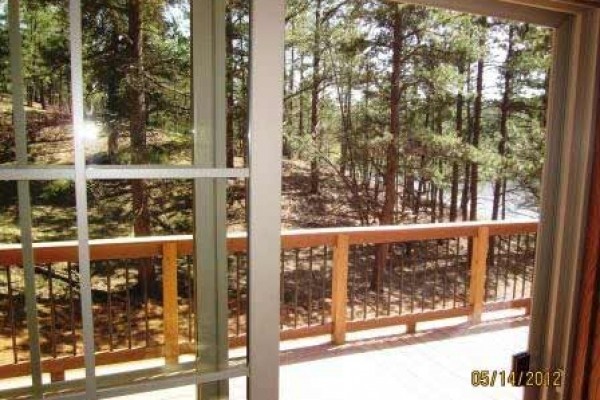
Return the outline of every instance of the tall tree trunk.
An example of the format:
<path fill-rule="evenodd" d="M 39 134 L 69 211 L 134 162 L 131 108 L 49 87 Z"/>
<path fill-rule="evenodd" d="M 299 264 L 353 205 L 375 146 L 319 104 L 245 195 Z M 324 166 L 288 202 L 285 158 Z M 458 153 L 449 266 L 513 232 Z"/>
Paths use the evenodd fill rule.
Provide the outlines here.
<path fill-rule="evenodd" d="M 551 67 L 552 66 L 548 66 L 544 80 L 544 90 L 542 100 L 542 119 L 541 126 L 545 129 L 547 125 L 547 117 L 548 105 L 549 97 L 548 97 L 550 89 L 550 80 L 552 72 Z M 545 39 L 545 45 L 549 52 L 552 45 L 552 35 L 547 35 Z"/>
<path fill-rule="evenodd" d="M 386 160 L 384 176 L 385 194 L 384 201 L 379 219 L 381 225 L 391 224 L 395 222 L 393 212 L 397 197 L 397 189 L 395 185 L 395 178 L 397 174 L 399 162 L 398 157 L 398 151 L 400 131 L 400 101 L 402 96 L 400 79 L 401 74 L 403 43 L 403 25 L 402 27 L 403 18 L 402 11 L 398 9 L 398 5 L 391 5 L 394 11 L 392 15 L 393 21 L 393 35 L 392 44 L 393 48 L 392 61 L 390 106 L 390 129 L 391 139 L 387 145 L 386 154 Z"/>
<path fill-rule="evenodd" d="M 340 168 L 340 173 L 345 177 L 348 161 L 348 149 L 351 133 L 352 135 L 352 70 L 349 73 L 347 89 L 344 95 L 342 111 L 342 132 L 341 145 Z"/>
<path fill-rule="evenodd" d="M 295 49 L 294 45 L 291 45 L 289 68 L 289 72 L 287 75 L 287 94 L 292 95 L 294 92 L 295 66 L 296 60 Z M 285 110 L 287 122 L 291 128 L 293 127 L 294 111 L 294 97 L 291 97 L 288 101 L 286 105 L 286 110 Z M 289 135 L 284 135 L 283 142 L 283 155 L 288 158 L 292 158 L 292 149 Z"/>
<path fill-rule="evenodd" d="M 474 126 L 473 131 L 472 144 L 475 148 L 479 148 L 481 133 L 482 119 L 483 85 L 484 62 L 483 55 L 480 55 L 478 59 L 477 68 L 476 97 L 474 107 Z M 474 221 L 477 220 L 477 208 L 478 192 L 479 170 L 477 162 L 473 162 L 471 165 L 470 194 L 471 205 L 470 214 L 470 220 Z M 486 45 L 487 17 L 481 17 L 479 21 L 480 25 L 484 28 L 479 40 L 479 46 L 482 48 Z"/>
<path fill-rule="evenodd" d="M 461 216 L 463 221 L 468 220 L 469 212 L 469 206 L 468 208 L 469 203 L 470 183 L 470 176 L 471 164 L 468 162 L 466 162 L 464 168 L 464 179 L 461 198 Z"/>
<path fill-rule="evenodd" d="M 390 129 L 391 139 L 387 146 L 386 153 L 386 162 L 384 176 L 384 200 L 379 219 L 380 225 L 389 225 L 394 223 L 394 209 L 397 199 L 397 195 L 396 178 L 399 164 L 398 158 L 398 151 L 400 131 L 400 103 L 402 96 L 401 75 L 403 44 L 403 14 L 401 9 L 396 5 L 391 5 L 392 14 L 392 30 L 393 34 L 392 41 L 392 61 L 390 107 Z M 379 245 L 377 250 L 375 274 L 371 283 L 371 289 L 376 288 L 379 281 L 386 262 L 389 249 L 389 245 Z"/>
<path fill-rule="evenodd" d="M 467 127 L 463 139 L 463 143 L 470 144 L 472 135 L 473 127 L 471 92 L 472 77 L 470 60 L 466 62 L 466 70 L 467 74 L 466 81 L 467 98 L 466 103 L 466 119 Z M 469 214 L 468 210 L 470 189 L 471 163 L 466 160 L 464 167 L 464 179 L 461 200 L 461 215 L 463 221 L 467 221 Z"/>
<path fill-rule="evenodd" d="M 515 27 L 512 23 L 509 28 L 507 55 L 504 65 L 504 82 L 503 95 L 500 107 L 501 116 L 500 119 L 500 138 L 498 146 L 498 153 L 501 159 L 502 164 L 504 164 L 504 158 L 506 154 L 506 147 L 508 139 L 508 121 L 510 110 L 512 83 L 512 79 L 513 75 L 511 62 L 514 54 L 514 37 Z M 492 220 L 497 220 L 499 216 L 501 198 L 503 194 L 502 189 L 505 185 L 506 178 L 503 176 L 495 178 L 493 197 Z M 502 166 L 499 173 L 503 173 L 504 168 Z"/>
<path fill-rule="evenodd" d="M 502 189 L 502 200 L 501 205 L 502 203 L 502 208 L 501 219 L 504 220 L 506 219 L 506 198 L 507 184 L 507 180 L 505 179 L 503 180 Z"/>
<path fill-rule="evenodd" d="M 130 49 L 130 73 L 128 89 L 131 143 L 133 164 L 148 164 L 148 157 L 146 139 L 146 107 L 143 76 L 143 39 L 142 0 L 129 0 L 128 7 L 128 14 Z M 134 236 L 150 236 L 150 220 L 148 206 L 148 194 L 145 180 L 132 180 L 131 186 L 133 201 L 134 225 Z M 144 262 L 139 275 L 139 282 L 143 285 L 151 282 L 155 279 L 151 262 Z"/>
<path fill-rule="evenodd" d="M 114 164 L 118 164 L 118 156 L 119 148 L 118 144 L 119 136 L 119 95 L 118 91 L 120 78 L 115 70 L 110 71 L 110 78 L 107 83 L 107 119 L 108 135 L 107 152 L 110 163 Z M 110 53 L 116 56 L 119 50 L 119 34 L 116 28 L 114 26 L 110 44 Z M 112 22 L 115 26 L 117 16 L 111 11 Z"/>
<path fill-rule="evenodd" d="M 39 87 L 40 103 L 43 110 L 46 110 L 47 108 L 47 103 L 46 88 L 43 82 L 41 81 L 40 80 Z"/>
<path fill-rule="evenodd" d="M 305 115 L 304 111 L 305 107 L 305 97 L 303 93 L 300 93 L 298 101 L 298 129 L 297 134 L 299 138 L 303 138 L 305 131 Z M 300 84 L 298 90 L 301 92 L 304 80 L 304 54 L 300 53 L 299 58 L 300 65 L 299 66 L 299 80 Z"/>
<path fill-rule="evenodd" d="M 457 219 L 458 209 L 459 176 L 460 177 L 459 165 L 457 161 L 453 161 L 452 166 L 451 191 L 451 198 L 449 216 L 450 221 L 454 223 Z M 463 138 L 463 106 L 464 102 L 463 93 L 463 88 L 461 87 L 458 93 L 456 103 L 456 134 L 458 138 Z M 458 63 L 458 70 L 460 75 L 464 76 L 464 61 L 462 56 Z"/>
<path fill-rule="evenodd" d="M 318 194 L 319 190 L 320 177 L 319 168 L 319 153 L 321 149 L 321 141 L 319 129 L 319 116 L 320 76 L 321 48 L 320 37 L 322 21 L 321 8 L 322 0 L 316 0 L 315 17 L 315 27 L 313 49 L 313 72 L 311 96 L 311 133 L 314 153 L 311 158 L 310 171 L 310 194 Z"/>

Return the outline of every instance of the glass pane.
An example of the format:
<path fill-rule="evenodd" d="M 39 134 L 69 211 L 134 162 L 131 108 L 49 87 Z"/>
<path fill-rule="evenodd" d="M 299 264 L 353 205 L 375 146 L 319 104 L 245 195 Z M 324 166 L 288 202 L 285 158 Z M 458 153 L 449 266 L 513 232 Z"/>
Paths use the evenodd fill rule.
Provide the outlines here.
<path fill-rule="evenodd" d="M 90 1 L 83 10 L 83 44 L 85 101 L 88 112 L 86 116 L 87 156 L 89 164 L 190 164 L 192 151 L 190 84 L 191 79 L 190 46 L 190 8 L 188 0 L 163 3 L 133 2 L 124 7 L 116 7 L 104 1 Z"/>
<path fill-rule="evenodd" d="M 16 365 L 30 361 L 28 341 L 29 337 L 26 324 L 24 294 L 24 288 L 23 269 L 8 257 L 6 247 L 19 242 L 20 234 L 18 227 L 16 197 L 16 183 L 12 182 L 8 183 L 2 182 L 0 186 L 2 193 L 10 193 L 14 192 L 14 196 L 0 196 L 0 311 L 0 389 L 7 390 L 22 387 L 30 387 L 32 383 L 31 377 L 27 371 L 17 371 Z"/>
<path fill-rule="evenodd" d="M 89 182 L 90 228 L 95 238 L 132 243 L 119 248 L 123 255 L 116 254 L 116 242 L 106 243 L 98 248 L 92 240 L 92 296 L 98 376 L 107 376 L 164 366 L 166 362 L 163 353 L 169 343 L 166 315 L 175 315 L 175 338 L 180 355 L 171 363 L 190 364 L 194 369 L 197 349 L 196 327 L 194 258 L 192 252 L 192 181 L 146 181 L 152 194 L 148 202 L 151 237 L 132 239 L 133 223 L 131 196 L 118 196 L 127 182 Z M 85 372 L 83 368 L 83 340 L 79 288 L 79 267 L 76 261 L 77 242 L 57 242 L 76 239 L 76 227 L 73 183 L 63 181 L 33 182 L 31 184 L 35 242 L 53 243 L 55 252 L 36 261 L 36 287 L 42 358 L 48 364 L 43 377 L 44 383 L 78 380 L 77 387 L 82 388 Z M 227 187 L 228 260 L 227 285 L 229 360 L 232 367 L 245 364 L 246 351 L 245 342 L 247 307 L 247 262 L 245 248 L 246 191 L 245 180 L 229 180 Z M 14 365 L 29 361 L 24 296 L 23 269 L 14 263 L 0 262 L 0 369 L 2 388 L 31 387 L 31 378 Z M 2 198 L 0 209 L 2 240 L 0 247 L 0 260 L 8 260 L 9 243 L 18 243 L 20 235 L 16 218 L 16 183 L 5 183 L 8 196 Z M 180 250 L 174 263 L 163 263 L 163 244 L 177 240 Z M 177 290 L 175 303 L 167 301 L 174 292 L 173 287 Z M 164 268 L 175 267 L 167 278 Z M 168 278 L 176 284 L 168 289 Z M 158 240 L 159 246 L 145 246 Z M 175 313 L 166 313 L 167 307 L 171 307 Z M 113 210 L 130 210 L 120 214 Z M 101 378 L 100 385 L 107 385 Z M 239 382 L 235 386 L 239 392 Z"/>
<path fill-rule="evenodd" d="M 180 0 L 161 4 L 141 2 L 139 7 L 113 7 L 102 0 L 87 2 L 83 10 L 83 46 L 86 119 L 86 151 L 88 164 L 157 164 L 184 165 L 192 163 L 193 144 L 192 123 L 190 9 L 189 1 Z M 226 111 L 227 162 L 230 167 L 240 167 L 245 165 L 248 102 L 247 104 L 249 35 L 248 26 L 249 5 L 245 2 L 229 2 L 227 21 L 227 64 L 225 73 L 227 82 Z"/>
<path fill-rule="evenodd" d="M 145 203 L 143 212 L 136 211 L 128 187 L 141 181 L 95 181 L 89 183 L 90 231 L 94 239 L 102 239 L 103 244 L 92 241 L 91 281 L 95 340 L 97 354 L 96 363 L 100 386 L 122 384 L 124 377 L 116 378 L 120 374 L 138 371 L 142 378 L 180 369 L 195 370 L 198 348 L 196 297 L 196 271 L 194 266 L 193 221 L 193 182 L 182 180 L 153 180 L 143 182 L 150 194 Z M 230 367 L 244 365 L 246 358 L 245 338 L 247 309 L 248 281 L 245 232 L 246 206 L 246 184 L 244 179 L 227 181 L 227 238 L 226 299 L 228 316 L 225 335 L 227 343 Z M 132 236 L 136 225 L 145 225 L 148 229 L 147 234 Z M 211 181 L 205 180 L 200 185 L 209 185 Z M 167 371 L 154 370 L 167 366 Z M 200 206 L 202 212 L 210 211 Z"/>
<path fill-rule="evenodd" d="M 27 137 L 30 162 L 36 164 L 73 164 L 73 154 L 71 124 L 70 69 L 68 35 L 67 1 L 59 1 L 42 4 L 32 1 L 22 1 L 20 10 L 23 66 L 23 75 Z M 12 89 L 8 40 L 7 4 L 5 0 L 0 3 L 0 90 L 0 164 L 15 163 L 15 134 L 12 122 L 12 100 L 10 96 Z"/>
<path fill-rule="evenodd" d="M 531 24 L 395 2 L 370 1 L 357 8 L 355 3 L 287 0 L 286 16 L 282 218 L 285 229 L 327 228 L 330 233 L 344 234 L 344 228 L 361 226 L 384 232 L 376 225 L 395 225 L 410 235 L 392 243 L 364 238 L 363 242 L 349 245 L 344 281 L 348 301 L 339 307 L 331 293 L 332 275 L 323 246 L 292 245 L 281 253 L 281 326 L 286 336 L 331 323 L 331 308 L 344 311 L 351 330 L 347 337 L 351 347 L 369 343 L 363 350 L 376 351 L 391 340 L 413 345 L 430 333 L 438 347 L 453 340 L 466 342 L 467 362 L 511 368 L 505 355 L 526 350 L 535 255 L 535 220 L 539 218 L 540 185 L 545 154 L 546 124 L 553 30 Z M 344 377 L 338 385 L 319 385 L 318 378 L 309 385 L 294 385 L 319 365 L 333 372 L 336 362 L 326 346 L 316 352 L 317 333 L 309 341 L 284 341 L 282 349 L 297 348 L 284 355 L 303 357 L 310 353 L 309 361 L 282 367 L 282 392 L 295 398 L 364 397 L 361 380 Z M 486 281 L 476 282 L 478 265 L 470 265 L 475 242 L 466 236 L 420 238 L 410 236 L 414 224 L 455 223 L 457 229 L 468 220 L 510 220 L 496 224 L 518 228 L 510 234 L 489 235 Z M 484 320 L 520 317 L 521 330 L 501 331 L 500 325 L 489 332 L 492 343 L 509 331 L 504 350 L 495 354 L 474 336 L 463 335 L 471 326 L 453 331 L 451 316 L 470 306 L 469 294 L 485 293 L 484 308 Z M 446 372 L 432 364 L 402 383 L 408 398 L 416 398 L 432 372 L 443 378 Z M 360 368 L 373 374 L 373 380 L 389 372 L 389 368 Z M 364 367 L 366 358 L 353 354 L 344 365 L 354 362 Z M 505 397 L 522 398 L 521 389 L 508 388 Z M 533 219 L 528 231 L 516 219 Z M 370 330 L 366 327 L 382 327 L 386 321 L 395 323 L 387 329 Z M 469 375 L 470 369 L 461 366 L 449 369 Z M 393 398 L 381 384 L 381 398 Z M 346 390 L 344 394 L 327 392 L 327 387 Z M 396 357 L 398 366 L 410 358 Z M 299 233 L 288 232 L 291 241 Z M 453 395 L 462 388 L 451 387 Z M 440 391 L 438 398 L 449 397 Z"/>
<path fill-rule="evenodd" d="M 173 235 L 191 235 L 193 228 L 193 186 L 191 181 L 97 181 L 88 183 L 90 238 L 129 241 L 124 247 L 114 242 L 92 249 L 91 279 L 97 371 L 100 387 L 124 382 L 119 374 L 143 368 L 145 377 L 153 366 L 190 362 L 195 369 L 197 348 L 194 260 L 192 238 L 175 239 Z M 160 3 L 131 2 L 125 7 L 99 1 L 83 2 L 83 36 L 85 135 L 88 164 L 191 164 L 193 144 L 191 126 L 190 8 L 188 0 Z M 74 182 L 35 182 L 31 182 L 34 242 L 52 243 L 53 251 L 36 264 L 36 292 L 45 383 L 56 383 L 45 391 L 49 393 L 67 384 L 61 382 L 75 379 L 80 390 L 85 380 L 79 285 L 76 242 L 54 243 L 76 239 Z M 21 1 L 23 48 L 28 148 L 30 162 L 37 164 L 73 164 L 70 85 L 68 6 L 67 0 L 49 2 Z M 246 165 L 248 58 L 248 5 L 243 2 L 229 2 L 227 17 L 227 62 L 226 71 L 227 101 L 222 117 L 227 120 L 227 163 L 232 168 Z M 222 333 L 225 338 L 225 361 L 234 366 L 244 365 L 248 276 L 244 237 L 232 237 L 233 247 L 221 260 L 227 283 L 223 290 L 226 320 Z M 0 267 L 0 301 L 5 329 L 0 330 L 0 372 L 4 362 L 13 375 L 20 370 L 13 365 L 29 360 L 24 308 L 22 268 L 8 262 Z M 8 45 L 0 47 L 0 164 L 15 162 Z M 19 242 L 16 184 L 0 182 L 0 245 Z M 231 231 L 246 231 L 245 180 L 233 181 L 220 201 L 228 201 Z M 7 43 L 8 33 L 6 0 L 0 0 L 0 43 Z M 182 245 L 171 259 L 165 244 L 174 241 Z M 158 244 L 148 244 L 160 234 L 168 237 Z M 31 379 L 6 386 L 31 386 Z M 168 324 L 176 316 L 174 329 Z M 103 379 L 116 374 L 116 380 Z M 7 249 L 0 247 L 0 256 Z"/>
<path fill-rule="evenodd" d="M 76 242 L 56 242 L 73 238 L 76 230 L 73 183 L 64 181 L 32 181 L 30 185 L 34 242 L 57 246 L 57 252 L 35 258 L 35 281 L 41 356 L 45 364 L 43 382 L 47 383 L 74 379 L 78 375 L 66 370 L 64 360 L 69 359 L 74 365 L 81 364 L 82 353 L 78 267 L 72 254 L 77 248 Z M 14 245 L 20 242 L 20 231 L 18 225 L 16 205 L 8 205 L 5 199 L 13 199 L 16 204 L 16 184 L 12 182 L 2 182 L 5 196 L 0 207 L 0 233 L 0 301 L 0 376 L 2 389 L 31 386 L 28 365 L 30 361 L 27 322 L 25 308 L 25 281 L 23 267 L 17 261 L 11 261 L 19 251 Z"/>

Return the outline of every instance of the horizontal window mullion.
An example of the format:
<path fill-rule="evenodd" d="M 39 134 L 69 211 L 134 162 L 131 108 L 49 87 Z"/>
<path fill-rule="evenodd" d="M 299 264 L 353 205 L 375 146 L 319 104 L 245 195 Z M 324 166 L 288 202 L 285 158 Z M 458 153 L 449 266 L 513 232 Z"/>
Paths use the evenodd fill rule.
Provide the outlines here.
<path fill-rule="evenodd" d="M 0 166 L 0 181 L 30 181 L 37 180 L 41 181 L 56 180 L 75 180 L 75 169 L 71 166 L 55 166 L 49 167 L 28 165 L 30 166 Z"/>
<path fill-rule="evenodd" d="M 218 178 L 245 178 L 249 177 L 249 170 L 244 168 L 202 168 L 190 166 L 148 166 L 125 165 L 121 166 L 98 166 L 88 167 L 86 171 L 87 179 L 181 179 Z"/>
<path fill-rule="evenodd" d="M 190 166 L 150 166 L 123 165 L 119 166 L 95 166 L 86 168 L 85 172 L 87 180 L 149 179 L 188 179 L 245 178 L 249 177 L 249 170 L 245 168 L 201 168 Z M 71 166 L 50 166 L 46 167 L 29 165 L 30 166 L 14 166 L 0 166 L 0 181 L 24 181 L 75 180 L 75 168 Z"/>

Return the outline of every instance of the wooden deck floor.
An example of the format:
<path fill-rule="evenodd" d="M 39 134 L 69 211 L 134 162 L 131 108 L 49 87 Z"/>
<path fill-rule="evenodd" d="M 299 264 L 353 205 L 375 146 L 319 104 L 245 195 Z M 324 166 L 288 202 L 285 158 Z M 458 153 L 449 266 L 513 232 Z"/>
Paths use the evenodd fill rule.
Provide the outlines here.
<path fill-rule="evenodd" d="M 510 310 L 484 314 L 484 321 L 477 325 L 471 325 L 463 318 L 419 324 L 416 334 L 405 334 L 402 326 L 354 333 L 349 335 L 347 344 L 343 346 L 331 346 L 329 336 L 318 337 L 282 343 L 280 378 L 281 400 L 351 400 L 374 399 L 435 400 L 522 400 L 523 394 L 522 389 L 497 385 L 492 388 L 472 387 L 471 382 L 471 371 L 476 370 L 510 371 L 511 354 L 526 350 L 527 345 L 529 318 L 522 315 L 522 310 Z M 123 397 L 122 400 L 195 400 L 195 388 L 191 386 Z M 165 361 L 159 359 L 102 368 L 104 373 L 112 374 L 128 370 L 133 367 L 142 368 L 160 365 Z M 230 400 L 246 399 L 245 378 L 237 378 L 230 381 Z M 83 371 L 69 371 L 70 379 L 83 377 Z M 28 385 L 27 379 L 21 378 L 11 383 Z"/>
<path fill-rule="evenodd" d="M 348 345 L 338 347 L 330 346 L 328 337 L 306 339 L 282 344 L 281 400 L 351 400 L 374 399 L 431 400 L 521 400 L 523 395 L 522 389 L 510 387 L 476 388 L 471 385 L 471 371 L 478 369 L 510 371 L 510 355 L 526 349 L 529 319 L 512 311 L 497 315 L 487 315 L 482 325 L 472 326 L 463 319 L 438 321 L 422 325 L 417 333 L 411 335 L 401 334 L 401 328 L 395 328 L 357 333 L 350 336 Z M 128 396 L 127 400 L 144 400 L 151 399 L 171 400 L 194 399 L 194 387 L 186 387 L 137 396 Z M 245 378 L 231 380 L 230 387 L 232 400 L 246 399 Z"/>

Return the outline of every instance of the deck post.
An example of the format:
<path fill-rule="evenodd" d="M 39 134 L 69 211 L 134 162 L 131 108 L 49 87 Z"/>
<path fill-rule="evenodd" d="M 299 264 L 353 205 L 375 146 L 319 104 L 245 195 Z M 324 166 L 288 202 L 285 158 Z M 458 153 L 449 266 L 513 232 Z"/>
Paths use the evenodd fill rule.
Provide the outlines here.
<path fill-rule="evenodd" d="M 332 340 L 334 344 L 341 345 L 345 343 L 347 319 L 346 316 L 347 294 L 348 267 L 349 239 L 348 235 L 339 235 L 337 238 L 333 256 L 332 300 L 332 317 L 333 327 Z"/>
<path fill-rule="evenodd" d="M 478 228 L 477 235 L 473 237 L 473 247 L 471 263 L 470 294 L 469 302 L 472 309 L 471 314 L 469 318 L 472 323 L 477 323 L 481 322 L 481 317 L 483 310 L 485 295 L 485 288 L 487 260 L 489 241 L 489 228 L 486 226 Z"/>
<path fill-rule="evenodd" d="M 173 242 L 165 242 L 162 246 L 162 265 L 163 287 L 163 319 L 164 341 L 164 354 L 167 365 L 177 365 L 179 353 L 178 309 L 177 272 L 177 244 Z"/>

